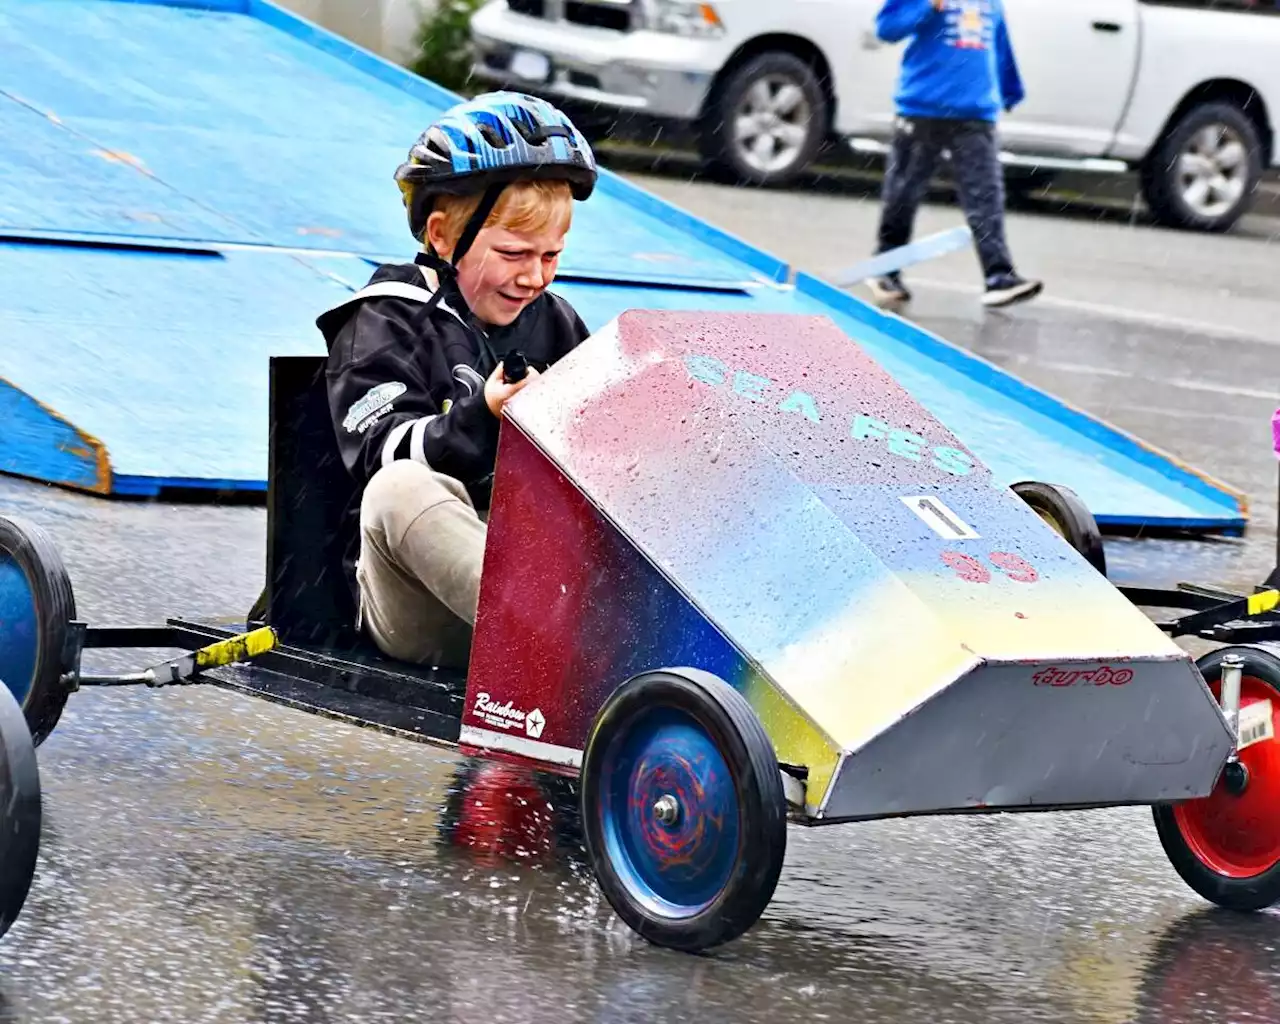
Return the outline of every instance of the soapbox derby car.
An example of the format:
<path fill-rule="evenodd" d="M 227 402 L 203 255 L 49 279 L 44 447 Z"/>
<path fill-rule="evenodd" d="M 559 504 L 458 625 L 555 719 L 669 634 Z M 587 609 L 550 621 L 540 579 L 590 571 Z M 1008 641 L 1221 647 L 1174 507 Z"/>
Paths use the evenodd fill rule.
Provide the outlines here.
<path fill-rule="evenodd" d="M 770 902 L 783 862 L 788 822 L 819 825 L 910 815 L 1152 805 L 1160 840 L 1178 874 L 1208 901 L 1246 912 L 1280 901 L 1280 753 L 1273 710 L 1280 696 L 1280 592 L 1120 589 L 1108 581 L 1096 522 L 1073 493 L 1039 482 L 1007 486 L 826 317 L 634 312 L 600 331 L 507 405 L 501 430 L 479 609 L 466 675 L 389 661 L 353 632 L 354 610 L 332 541 L 340 506 L 322 500 L 350 486 L 336 455 L 320 357 L 272 359 L 266 591 L 251 616 L 233 625 L 170 618 L 163 626 L 89 625 L 77 619 L 70 579 L 42 531 L 0 518 L 0 671 L 14 697 L 0 702 L 11 798 L 28 813 L 5 832 L 6 921 L 18 913 L 34 861 L 40 801 L 27 736 L 13 723 L 19 706 L 36 743 L 50 734 L 69 695 L 85 685 L 210 683 L 489 758 L 509 758 L 576 777 L 586 853 L 603 893 L 626 924 L 655 944 L 695 952 L 746 932 Z M 186 653 L 127 676 L 83 672 L 82 651 L 103 648 L 164 648 Z M 1185 634 L 1226 644 L 1196 662 L 1172 640 Z M 1159 623 L 1139 606 L 1188 613 Z"/>

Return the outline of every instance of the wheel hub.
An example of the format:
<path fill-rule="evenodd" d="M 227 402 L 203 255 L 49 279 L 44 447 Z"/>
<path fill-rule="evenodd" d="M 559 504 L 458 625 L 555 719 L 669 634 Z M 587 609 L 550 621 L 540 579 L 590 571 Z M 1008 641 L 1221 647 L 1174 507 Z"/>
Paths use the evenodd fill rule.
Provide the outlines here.
<path fill-rule="evenodd" d="M 1185 840 L 1198 860 L 1217 874 L 1236 879 L 1254 877 L 1280 863 L 1280 819 L 1275 810 L 1280 804 L 1280 738 L 1276 738 L 1275 717 L 1280 708 L 1272 699 L 1275 693 L 1262 680 L 1246 674 L 1241 681 L 1240 710 L 1267 700 L 1272 718 L 1271 737 L 1246 745 L 1226 767 L 1212 794 L 1205 798 L 1187 801 L 1174 808 L 1174 817 Z M 1209 686 L 1219 700 L 1220 679 Z"/>
<path fill-rule="evenodd" d="M 664 794 L 655 803 L 653 809 L 655 815 L 660 822 L 667 825 L 675 824 L 679 818 L 680 808 L 678 800 L 672 794 Z"/>
<path fill-rule="evenodd" d="M 737 789 L 732 774 L 713 740 L 688 716 L 670 709 L 656 709 L 635 722 L 624 740 L 611 749 L 604 762 L 605 788 L 601 810 L 605 836 L 622 884 L 652 913 L 672 920 L 692 916 L 710 903 L 728 882 L 738 854 L 739 822 Z"/>
<path fill-rule="evenodd" d="M 735 145 L 742 160 L 754 169 L 764 173 L 773 173 L 784 170 L 799 158 L 807 139 L 812 110 L 801 86 L 785 75 L 771 75 L 757 80 L 745 93 L 738 109 L 734 124 Z"/>
<path fill-rule="evenodd" d="M 0 648 L 0 684 L 7 684 L 20 704 L 25 699 L 37 670 L 39 654 L 39 623 L 35 597 L 29 580 L 18 562 L 5 552 L 0 552 L 0 623 L 4 624 L 5 633 Z"/>
<path fill-rule="evenodd" d="M 1233 796 L 1241 796 L 1248 788 L 1249 775 L 1247 767 L 1241 762 L 1237 760 L 1233 760 L 1226 765 L 1223 777 L 1223 785 L 1226 791 Z"/>
<path fill-rule="evenodd" d="M 1221 216 L 1230 210 L 1243 197 L 1248 177 L 1248 155 L 1244 140 L 1236 130 L 1225 124 L 1208 125 L 1193 136 L 1178 159 L 1176 171 L 1179 190 L 1186 205 L 1198 215 L 1206 217 Z"/>

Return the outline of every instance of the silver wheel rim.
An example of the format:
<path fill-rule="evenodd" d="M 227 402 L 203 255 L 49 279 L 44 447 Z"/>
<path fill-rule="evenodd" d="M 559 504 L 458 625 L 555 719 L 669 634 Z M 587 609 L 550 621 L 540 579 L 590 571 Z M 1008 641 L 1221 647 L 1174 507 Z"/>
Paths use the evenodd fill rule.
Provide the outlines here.
<path fill-rule="evenodd" d="M 759 173 L 772 174 L 784 171 L 798 161 L 808 139 L 812 108 L 803 88 L 791 77 L 780 73 L 760 77 L 746 90 L 733 116 L 733 141 L 739 160 Z"/>
<path fill-rule="evenodd" d="M 1186 144 L 1175 165 L 1175 178 L 1179 192 L 1185 205 L 1198 216 L 1212 218 L 1223 216 L 1232 210 L 1245 194 L 1248 178 L 1248 151 L 1242 135 L 1228 124 L 1214 123 L 1199 129 Z"/>

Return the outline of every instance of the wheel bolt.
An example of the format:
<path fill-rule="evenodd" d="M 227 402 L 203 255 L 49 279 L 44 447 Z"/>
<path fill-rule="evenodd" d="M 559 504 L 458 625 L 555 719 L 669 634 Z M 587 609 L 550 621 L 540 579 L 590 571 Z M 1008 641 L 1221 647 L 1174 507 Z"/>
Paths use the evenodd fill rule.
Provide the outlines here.
<path fill-rule="evenodd" d="M 669 825 L 675 823 L 679 816 L 680 806 L 676 798 L 669 793 L 659 798 L 653 806 L 653 812 L 661 823 Z"/>
<path fill-rule="evenodd" d="M 1247 766 L 1238 760 L 1232 760 L 1225 766 L 1223 782 L 1227 792 L 1234 796 L 1239 796 L 1244 793 L 1248 785 L 1249 777 Z"/>

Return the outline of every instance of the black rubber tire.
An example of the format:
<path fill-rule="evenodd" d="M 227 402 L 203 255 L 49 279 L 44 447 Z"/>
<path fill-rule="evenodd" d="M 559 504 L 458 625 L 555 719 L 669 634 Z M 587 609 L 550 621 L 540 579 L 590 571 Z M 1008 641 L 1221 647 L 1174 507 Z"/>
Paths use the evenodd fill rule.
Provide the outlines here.
<path fill-rule="evenodd" d="M 0 937 L 7 932 L 19 915 L 28 895 L 35 873 L 41 835 L 42 813 L 40 782 L 34 744 L 20 708 L 7 687 L 0 685 Z"/>
<path fill-rule="evenodd" d="M 758 186 L 784 185 L 793 181 L 809 166 L 826 140 L 830 114 L 826 93 L 813 66 L 798 56 L 786 51 L 769 51 L 751 58 L 730 71 L 713 87 L 698 125 L 700 151 L 712 174 L 742 184 Z M 745 163 L 737 152 L 733 136 L 734 112 L 747 91 L 756 81 L 771 75 L 784 76 L 802 88 L 810 107 L 808 135 L 796 159 L 778 172 L 763 172 Z"/>
<path fill-rule="evenodd" d="M 1054 529 L 1102 575 L 1106 576 L 1106 559 L 1102 537 L 1095 519 L 1079 496 L 1069 488 L 1037 481 L 1023 481 L 1013 485 L 1011 489 Z"/>
<path fill-rule="evenodd" d="M 1254 912 L 1280 903 L 1280 862 L 1259 874 L 1246 878 L 1232 878 L 1214 871 L 1197 857 L 1185 839 L 1175 817 L 1173 804 L 1161 804 L 1152 807 L 1154 821 L 1161 844 L 1174 869 L 1191 888 L 1205 899 L 1227 909 L 1239 912 Z M 1221 661 L 1227 654 L 1239 654 L 1245 659 L 1243 675 L 1255 677 L 1266 684 L 1280 703 L 1280 658 L 1275 650 L 1261 645 L 1237 645 L 1216 650 L 1198 659 L 1197 665 L 1207 682 L 1214 682 L 1221 678 Z M 1280 806 L 1274 812 L 1280 816 Z"/>
<path fill-rule="evenodd" d="M 580 795 L 583 833 L 588 856 L 603 894 L 620 917 L 634 932 L 653 944 L 687 952 L 701 951 L 737 938 L 756 923 L 773 896 L 785 857 L 787 807 L 779 768 L 772 742 L 746 699 L 721 679 L 697 669 L 675 668 L 644 673 L 625 682 L 611 697 L 596 716 L 584 753 Z M 666 705 L 689 714 L 710 736 L 732 772 L 737 791 L 740 828 L 737 854 L 731 877 L 711 903 L 696 915 L 682 918 L 661 917 L 638 902 L 619 878 L 606 851 L 600 812 L 603 762 L 614 742 L 622 739 L 638 715 Z"/>
<path fill-rule="evenodd" d="M 1223 232 L 1229 230 L 1249 208 L 1263 172 L 1262 144 L 1256 124 L 1241 108 L 1224 100 L 1197 105 L 1186 112 L 1159 141 L 1141 167 L 1140 178 L 1144 198 L 1157 221 L 1170 227 L 1207 232 Z M 1247 153 L 1247 185 L 1239 201 L 1226 213 L 1217 217 L 1205 217 L 1188 206 L 1179 193 L 1176 181 L 1177 159 L 1197 131 L 1216 123 L 1224 124 L 1241 134 Z"/>
<path fill-rule="evenodd" d="M 70 692 L 61 678 L 72 666 L 65 664 L 67 625 L 76 616 L 74 596 L 68 573 L 52 541 L 43 529 L 27 521 L 0 516 L 0 553 L 10 556 L 26 576 L 36 603 L 38 646 L 37 660 L 30 686 L 20 704 L 34 742 L 38 746 L 54 729 L 62 713 Z M 0 644 L 4 643 L 4 636 L 0 634 Z"/>

